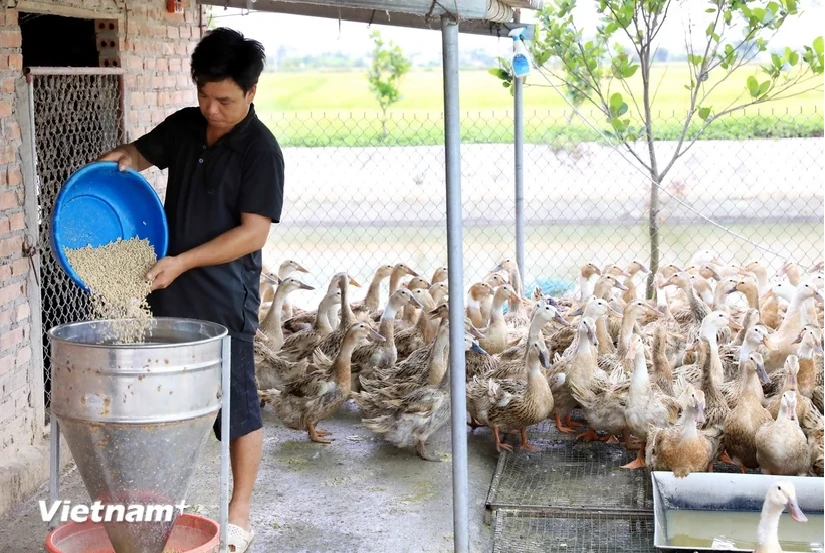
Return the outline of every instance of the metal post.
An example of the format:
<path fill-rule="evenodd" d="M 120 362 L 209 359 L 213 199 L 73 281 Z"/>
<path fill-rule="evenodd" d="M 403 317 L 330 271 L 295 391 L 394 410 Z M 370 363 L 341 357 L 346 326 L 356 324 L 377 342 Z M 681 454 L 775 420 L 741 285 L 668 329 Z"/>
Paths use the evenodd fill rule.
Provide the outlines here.
<path fill-rule="evenodd" d="M 229 488 L 229 477 L 230 457 L 229 446 L 230 384 L 231 350 L 231 336 L 225 336 L 222 341 L 222 375 L 221 380 L 222 384 L 221 409 L 221 438 L 220 445 L 221 449 L 220 464 L 220 499 L 219 514 L 220 536 L 220 553 L 228 553 L 228 522 Z"/>
<path fill-rule="evenodd" d="M 58 500 L 59 496 L 59 483 L 60 461 L 59 447 L 60 443 L 60 429 L 55 415 L 52 409 L 50 416 L 50 469 L 49 488 L 50 506 L 55 504 Z M 48 528 L 52 530 L 57 527 L 57 523 L 60 519 L 56 517 L 49 521 Z"/>
<path fill-rule="evenodd" d="M 514 199 L 515 203 L 515 234 L 517 263 L 522 279 L 522 285 L 526 286 L 526 277 L 524 263 L 525 239 L 524 197 L 523 186 L 524 175 L 523 168 L 524 142 L 523 95 L 523 78 L 514 78 L 513 83 L 514 111 L 514 149 L 515 183 Z M 520 10 L 516 9 L 514 13 L 514 23 L 520 23 Z"/>
<path fill-rule="evenodd" d="M 441 17 L 443 60 L 447 221 L 449 310 L 450 347 L 449 351 L 451 402 L 452 481 L 453 489 L 454 547 L 455 553 L 469 553 L 469 504 L 467 450 L 464 331 L 462 209 L 461 193 L 460 136 L 458 66 L 458 23 L 446 14 Z"/>

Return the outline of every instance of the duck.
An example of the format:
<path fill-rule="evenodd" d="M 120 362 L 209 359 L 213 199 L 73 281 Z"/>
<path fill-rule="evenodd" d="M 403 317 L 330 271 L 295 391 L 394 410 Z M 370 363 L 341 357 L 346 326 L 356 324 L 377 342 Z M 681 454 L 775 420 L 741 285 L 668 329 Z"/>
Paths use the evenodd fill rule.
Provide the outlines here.
<path fill-rule="evenodd" d="M 506 349 L 508 345 L 508 328 L 504 317 L 503 308 L 505 301 L 520 299 L 510 284 L 505 284 L 495 289 L 490 317 L 490 322 L 488 326 L 480 331 L 486 336 L 479 341 L 480 347 L 491 354 L 496 354 L 500 353 Z"/>
<path fill-rule="evenodd" d="M 275 412 L 284 425 L 295 430 L 305 430 L 313 442 L 328 444 L 332 441 L 327 437 L 331 433 L 315 428 L 318 423 L 332 415 L 349 399 L 351 390 L 351 356 L 359 344 L 368 337 L 381 342 L 385 338 L 379 334 L 366 322 L 357 322 L 347 327 L 343 339 L 330 368 L 310 365 L 306 375 L 288 384 L 281 390 L 273 389 L 259 392 L 259 396 L 268 404 L 273 405 Z"/>
<path fill-rule="evenodd" d="M 269 311 L 260 324 L 259 329 L 263 335 L 267 338 L 267 347 L 274 352 L 278 352 L 283 346 L 285 341 L 282 323 L 282 309 L 288 295 L 297 290 L 314 290 L 314 287 L 308 285 L 293 277 L 287 277 L 281 281 L 276 290 L 272 304 Z"/>
<path fill-rule="evenodd" d="M 372 314 L 380 310 L 380 292 L 383 281 L 390 277 L 395 269 L 392 265 L 386 264 L 379 266 L 376 270 L 368 288 L 365 296 L 362 301 L 352 305 L 353 312 L 357 314 L 364 313 Z"/>
<path fill-rule="evenodd" d="M 409 304 L 414 305 L 419 308 L 423 308 L 422 304 L 416 299 L 412 291 L 406 288 L 399 288 L 390 297 L 384 309 L 377 333 L 384 337 L 383 341 L 370 343 L 356 349 L 352 356 L 353 375 L 360 373 L 369 377 L 375 369 L 387 368 L 395 364 L 397 360 L 397 348 L 394 340 L 395 324 L 395 316 L 401 308 Z M 353 387 L 356 391 L 360 388 L 360 380 L 354 380 Z"/>
<path fill-rule="evenodd" d="M 762 404 L 764 397 L 760 384 L 769 381 L 761 356 L 758 352 L 752 352 L 747 359 L 741 377 L 742 382 L 740 392 L 736 398 L 728 398 L 731 409 L 726 416 L 725 423 L 725 445 L 726 451 L 733 463 L 738 465 L 743 474 L 749 469 L 755 469 L 759 467 L 756 455 L 755 437 L 758 430 L 765 424 L 771 423 L 774 419 L 771 414 Z"/>
<path fill-rule="evenodd" d="M 675 477 L 683 478 L 694 472 L 704 472 L 714 462 L 714 453 L 717 449 L 721 433 L 715 430 L 701 432 L 698 427 L 705 424 L 704 409 L 705 402 L 704 393 L 689 384 L 686 390 L 686 403 L 678 423 L 663 429 L 651 424 L 648 429 L 648 441 L 645 452 L 645 462 L 651 471 L 672 471 Z"/>
<path fill-rule="evenodd" d="M 498 369 L 492 374 L 488 373 L 484 375 L 485 378 L 504 379 L 510 378 L 525 379 L 527 374 L 523 372 L 524 366 L 524 358 L 529 342 L 538 341 L 543 353 L 544 368 L 550 368 L 549 352 L 541 329 L 552 320 L 563 325 L 569 325 L 568 321 L 559 313 L 555 307 L 541 300 L 536 306 L 533 312 L 527 332 L 519 343 L 498 354 Z"/>
<path fill-rule="evenodd" d="M 791 390 L 783 392 L 781 398 L 780 409 L 776 420 L 763 425 L 756 432 L 755 441 L 757 461 L 763 474 L 772 475 L 804 476 L 808 473 L 810 466 L 810 456 L 807 439 L 799 424 L 799 420 L 796 413 L 797 403 L 797 393 Z"/>
<path fill-rule="evenodd" d="M 602 275 L 602 271 L 593 263 L 587 263 L 580 268 L 579 283 L 579 302 L 584 304 L 593 293 L 594 289 L 594 282 L 592 277 Z"/>
<path fill-rule="evenodd" d="M 449 365 L 448 361 L 449 345 L 441 350 L 442 362 L 448 367 L 440 383 L 423 386 L 401 397 L 384 401 L 385 409 L 383 413 L 372 418 L 361 420 L 365 427 L 376 434 L 383 435 L 384 439 L 397 447 L 402 448 L 414 446 L 417 453 L 422 460 L 433 462 L 441 461 L 440 456 L 427 452 L 426 443 L 430 436 L 450 420 L 451 411 Z M 464 350 L 484 351 L 469 333 L 464 335 Z"/>
<path fill-rule="evenodd" d="M 742 360 L 740 370 L 736 379 L 726 382 L 719 387 L 731 409 L 734 409 L 745 395 L 752 395 L 760 405 L 766 405 L 766 400 L 763 388 L 765 384 L 770 383 L 770 379 L 765 369 L 762 355 L 756 351 L 752 351 Z"/>
<path fill-rule="evenodd" d="M 287 336 L 282 348 L 283 354 L 286 359 L 298 359 L 301 353 L 307 351 L 311 351 L 321 343 L 324 338 L 332 332 L 332 327 L 329 321 L 329 311 L 341 304 L 341 290 L 335 289 L 324 296 L 319 304 L 318 308 L 315 313 L 315 320 L 311 328 L 297 331 Z"/>
<path fill-rule="evenodd" d="M 470 286 L 467 296 L 466 314 L 477 328 L 482 328 L 489 324 L 489 320 L 485 318 L 482 312 L 482 304 L 489 299 L 491 300 L 495 292 L 492 286 L 485 282 L 476 282 Z"/>
<path fill-rule="evenodd" d="M 554 401 L 550 386 L 542 372 L 542 366 L 546 364 L 545 355 L 537 339 L 528 344 L 525 361 L 528 375 L 526 381 L 486 379 L 482 380 L 476 377 L 467 389 L 468 403 L 474 419 L 490 427 L 493 431 L 496 451 L 506 450 L 511 451 L 513 447 L 500 441 L 500 432 L 519 431 L 521 436 L 521 448 L 535 452 L 535 447 L 528 443 L 526 431 L 527 427 L 541 422 L 547 419 L 553 411 Z"/>
<path fill-rule="evenodd" d="M 786 374 L 784 384 L 779 394 L 770 399 L 765 406 L 775 420 L 777 418 L 781 409 L 781 402 L 785 392 L 792 391 L 795 393 L 796 419 L 801 428 L 805 431 L 812 430 L 821 415 L 815 407 L 810 399 L 799 392 L 798 377 L 800 367 L 799 358 L 795 355 L 789 355 L 786 360 L 784 369 Z"/>
<path fill-rule="evenodd" d="M 641 262 L 637 260 L 633 260 L 625 271 L 629 276 L 625 277 L 624 284 L 627 290 L 623 291 L 621 297 L 626 302 L 644 299 L 644 278 L 652 272 Z"/>
<path fill-rule="evenodd" d="M 793 520 L 799 522 L 806 522 L 807 518 L 798 505 L 795 488 L 792 482 L 786 480 L 782 480 L 772 484 L 766 493 L 758 528 L 756 546 L 754 553 L 783 553 L 778 536 L 779 520 L 783 510 L 787 510 Z"/>
<path fill-rule="evenodd" d="M 625 417 L 628 430 L 641 441 L 636 460 L 621 467 L 631 469 L 641 468 L 645 466 L 645 460 L 644 456 L 649 426 L 653 425 L 659 428 L 665 428 L 674 424 L 678 421 L 681 407 L 678 401 L 652 385 L 649 377 L 645 355 L 643 339 L 638 334 L 634 334 L 628 346 L 625 357 L 633 361 L 633 368 L 626 403 Z"/>

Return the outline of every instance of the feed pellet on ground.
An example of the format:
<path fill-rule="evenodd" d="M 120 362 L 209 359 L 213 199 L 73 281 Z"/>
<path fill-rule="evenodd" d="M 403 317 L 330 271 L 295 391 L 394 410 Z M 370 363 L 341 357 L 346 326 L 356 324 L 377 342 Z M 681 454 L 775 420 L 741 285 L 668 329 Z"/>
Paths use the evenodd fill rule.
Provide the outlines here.
<path fill-rule="evenodd" d="M 156 262 L 156 254 L 147 239 L 132 238 L 125 240 L 119 239 L 104 246 L 94 247 L 88 246 L 74 249 L 64 248 L 69 264 L 90 290 L 93 310 L 96 318 L 113 320 L 112 324 L 114 335 L 109 338 L 115 341 L 126 344 L 144 342 L 146 326 L 152 321 L 152 314 L 146 300 L 151 284 L 146 278 L 146 274 Z"/>

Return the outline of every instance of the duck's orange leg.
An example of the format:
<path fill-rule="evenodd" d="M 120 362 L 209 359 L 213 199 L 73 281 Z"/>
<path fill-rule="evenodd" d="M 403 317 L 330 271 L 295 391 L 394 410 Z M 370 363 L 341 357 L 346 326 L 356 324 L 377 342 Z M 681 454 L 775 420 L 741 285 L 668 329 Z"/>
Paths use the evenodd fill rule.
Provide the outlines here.
<path fill-rule="evenodd" d="M 576 431 L 572 428 L 563 425 L 558 412 L 555 412 L 555 419 L 556 427 L 560 432 L 565 433 L 575 433 Z"/>
<path fill-rule="evenodd" d="M 575 422 L 571 420 L 571 413 L 568 413 L 565 418 L 565 425 L 570 428 L 577 428 L 582 427 L 585 425 L 582 423 Z"/>
<path fill-rule="evenodd" d="M 536 451 L 539 449 L 534 446 L 528 443 L 527 439 L 526 428 L 522 428 L 520 431 L 521 437 L 521 448 L 526 449 L 532 451 Z"/>
<path fill-rule="evenodd" d="M 636 459 L 630 463 L 624 465 L 620 468 L 629 469 L 636 469 L 645 467 L 646 465 L 644 457 L 645 445 L 646 445 L 643 441 L 641 446 L 638 450 Z"/>
<path fill-rule="evenodd" d="M 503 449 L 508 451 L 512 451 L 512 446 L 501 442 L 499 432 L 497 425 L 492 427 L 495 439 L 496 444 L 496 448 L 499 453 Z"/>
<path fill-rule="evenodd" d="M 307 431 L 312 442 L 314 442 L 326 444 L 330 444 L 332 440 L 321 437 L 329 435 L 329 432 L 316 430 L 314 422 L 307 425 Z"/>

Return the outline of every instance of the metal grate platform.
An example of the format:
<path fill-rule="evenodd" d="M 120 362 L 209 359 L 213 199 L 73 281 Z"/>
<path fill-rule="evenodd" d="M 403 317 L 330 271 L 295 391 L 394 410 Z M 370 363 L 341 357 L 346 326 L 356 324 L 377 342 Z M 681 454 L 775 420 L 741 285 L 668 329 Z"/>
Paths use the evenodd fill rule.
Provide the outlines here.
<path fill-rule="evenodd" d="M 592 512 L 588 513 L 569 512 L 552 514 L 501 509 L 497 511 L 494 524 L 494 540 L 493 553 L 654 553 L 653 542 L 654 524 L 652 515 L 621 515 Z"/>
<path fill-rule="evenodd" d="M 521 450 L 515 445 L 513 453 L 502 451 L 487 498 L 487 509 L 512 508 L 547 509 L 564 508 L 610 510 L 625 512 L 652 512 L 652 492 L 650 476 L 647 470 L 627 470 L 619 467 L 630 462 L 636 457 L 621 445 L 598 442 L 583 443 L 557 433 L 554 439 L 530 437 L 530 443 L 541 450 L 534 452 Z"/>

